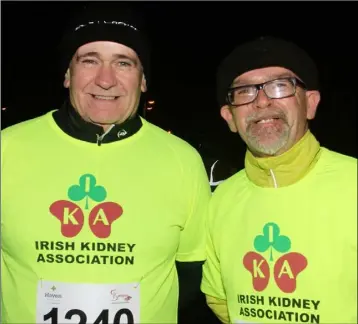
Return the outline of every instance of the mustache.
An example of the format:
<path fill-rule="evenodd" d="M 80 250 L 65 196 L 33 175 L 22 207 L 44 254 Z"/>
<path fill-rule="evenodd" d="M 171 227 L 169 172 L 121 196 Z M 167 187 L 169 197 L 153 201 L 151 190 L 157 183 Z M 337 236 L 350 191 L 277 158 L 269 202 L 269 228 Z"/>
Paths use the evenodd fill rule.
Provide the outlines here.
<path fill-rule="evenodd" d="M 269 119 L 280 119 L 286 122 L 287 122 L 287 118 L 285 114 L 284 113 L 280 111 L 275 111 L 277 112 L 269 111 L 271 112 L 267 112 L 259 114 L 256 113 L 251 115 L 246 118 L 246 122 L 249 124 L 252 123 L 256 123 L 260 121 L 260 120 Z"/>

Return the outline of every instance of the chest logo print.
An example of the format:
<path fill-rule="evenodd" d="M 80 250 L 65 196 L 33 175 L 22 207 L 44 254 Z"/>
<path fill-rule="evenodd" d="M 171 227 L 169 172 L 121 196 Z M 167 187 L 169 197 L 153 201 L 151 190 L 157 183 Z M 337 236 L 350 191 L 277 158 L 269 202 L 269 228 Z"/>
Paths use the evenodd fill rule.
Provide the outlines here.
<path fill-rule="evenodd" d="M 61 232 L 64 237 L 72 238 L 78 235 L 81 231 L 85 222 L 85 215 L 87 215 L 89 227 L 93 234 L 99 238 L 106 238 L 110 236 L 111 232 L 112 223 L 118 219 L 124 213 L 122 208 L 118 203 L 105 201 L 107 197 L 107 191 L 103 186 L 97 185 L 96 178 L 90 174 L 84 174 L 79 179 L 79 183 L 69 187 L 67 194 L 69 200 L 58 200 L 52 203 L 49 208 L 51 214 L 58 219 L 61 225 Z M 84 204 L 83 209 L 79 206 Z"/>
<path fill-rule="evenodd" d="M 251 273 L 253 288 L 257 291 L 261 291 L 265 290 L 269 283 L 272 274 L 276 284 L 281 291 L 285 293 L 292 293 L 296 290 L 297 284 L 297 276 L 306 268 L 308 263 L 306 257 L 300 253 L 294 252 L 290 252 L 292 247 L 290 238 L 284 235 L 281 235 L 279 226 L 274 223 L 267 223 L 263 228 L 262 234 L 257 235 L 254 240 L 253 244 L 255 251 L 251 251 L 245 254 L 243 258 L 243 266 Z M 265 254 L 269 256 L 267 261 Z"/>

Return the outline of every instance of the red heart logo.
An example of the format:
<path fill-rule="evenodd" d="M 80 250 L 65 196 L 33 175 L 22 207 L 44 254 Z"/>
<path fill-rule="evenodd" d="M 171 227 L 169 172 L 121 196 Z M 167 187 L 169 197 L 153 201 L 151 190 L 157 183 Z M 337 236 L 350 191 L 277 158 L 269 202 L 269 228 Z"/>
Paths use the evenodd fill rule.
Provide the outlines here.
<path fill-rule="evenodd" d="M 106 202 L 97 205 L 92 209 L 89 215 L 89 224 L 90 228 L 94 235 L 100 238 L 106 238 L 110 236 L 112 223 L 116 220 L 122 215 L 123 211 L 122 207 L 116 203 L 112 202 Z"/>
<path fill-rule="evenodd" d="M 296 279 L 299 273 L 303 271 L 307 266 L 307 260 L 301 253 L 292 252 L 284 255 L 279 258 L 276 262 L 274 268 L 274 277 L 278 287 L 280 288 L 280 290 L 286 293 L 293 293 L 296 289 Z"/>
<path fill-rule="evenodd" d="M 51 205 L 49 209 L 52 215 L 54 215 L 61 223 L 61 232 L 63 236 L 70 238 L 75 237 L 81 230 L 83 226 L 84 220 L 84 216 L 82 211 L 80 207 L 76 204 L 72 202 L 64 200 L 60 200 L 55 202 Z"/>
<path fill-rule="evenodd" d="M 256 291 L 263 291 L 267 286 L 269 282 L 270 277 L 270 273 L 269 266 L 265 258 L 259 254 L 255 252 L 249 252 L 244 256 L 243 261 L 244 267 L 250 272 L 252 276 L 253 286 Z"/>

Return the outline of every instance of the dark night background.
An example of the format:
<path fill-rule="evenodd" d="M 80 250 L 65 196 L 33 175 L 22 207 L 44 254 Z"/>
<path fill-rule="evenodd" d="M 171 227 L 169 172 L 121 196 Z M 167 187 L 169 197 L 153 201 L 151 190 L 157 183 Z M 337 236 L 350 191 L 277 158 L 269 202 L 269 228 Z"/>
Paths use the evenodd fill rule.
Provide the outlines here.
<path fill-rule="evenodd" d="M 224 159 L 237 169 L 243 166 L 245 148 L 239 136 L 231 133 L 220 116 L 215 94 L 215 74 L 219 61 L 239 43 L 258 36 L 270 34 L 294 41 L 306 49 L 317 62 L 321 75 L 321 100 L 316 118 L 310 126 L 322 145 L 342 153 L 356 156 L 357 63 L 358 57 L 355 49 L 357 41 L 357 10 L 354 2 L 303 2 L 202 2 L 148 2 L 131 3 L 146 15 L 149 26 L 148 32 L 153 43 L 152 76 L 147 99 L 156 100 L 153 110 L 147 112 L 146 119 L 183 138 L 198 148 L 205 158 L 211 157 Z M 67 92 L 62 87 L 63 77 L 59 72 L 56 49 L 66 21 L 71 13 L 83 6 L 86 2 L 9 2 L 1 1 L 1 107 L 7 107 L 2 112 L 2 129 L 17 122 L 38 116 L 50 110 L 59 108 Z M 203 317 L 198 316 L 198 321 L 203 321 Z M 206 323 L 212 323 L 206 318 Z"/>
<path fill-rule="evenodd" d="M 244 146 L 238 135 L 231 134 L 220 116 L 215 94 L 215 79 L 216 69 L 221 59 L 239 43 L 263 35 L 272 34 L 294 41 L 306 49 L 317 62 L 321 73 L 321 92 L 322 98 L 316 117 L 311 126 L 321 144 L 339 152 L 356 156 L 356 113 L 357 103 L 356 92 L 357 56 L 356 52 L 357 30 L 356 6 L 354 2 L 265 2 L 219 2 L 191 1 L 165 2 L 135 1 L 130 3 L 146 14 L 149 28 L 148 32 L 153 43 L 152 78 L 147 98 L 155 101 L 154 109 L 148 112 L 145 118 L 185 139 L 200 149 L 203 154 L 226 159 L 237 167 L 242 167 Z M 2 114 L 2 128 L 20 121 L 35 117 L 60 106 L 66 93 L 62 85 L 63 78 L 59 71 L 56 48 L 69 15 L 83 6 L 86 2 L 11 2 L 1 1 L 1 16 L 2 65 L 1 74 L 1 106 L 7 108 Z"/>

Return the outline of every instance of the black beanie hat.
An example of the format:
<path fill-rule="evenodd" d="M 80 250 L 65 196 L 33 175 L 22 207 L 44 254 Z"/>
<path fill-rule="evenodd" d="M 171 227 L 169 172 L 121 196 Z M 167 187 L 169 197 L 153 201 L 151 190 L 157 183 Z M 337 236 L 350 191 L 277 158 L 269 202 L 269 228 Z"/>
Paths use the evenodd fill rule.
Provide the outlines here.
<path fill-rule="evenodd" d="M 308 90 L 318 90 L 319 87 L 318 72 L 316 65 L 310 56 L 304 50 L 293 43 L 279 38 L 269 36 L 257 39 L 243 44 L 235 48 L 221 63 L 218 69 L 217 76 L 217 99 L 220 107 L 226 104 L 226 99 L 228 90 L 235 78 L 246 72 L 257 69 L 276 66 L 286 68 L 296 74 L 299 79 L 304 82 Z"/>
<path fill-rule="evenodd" d="M 63 37 L 59 47 L 61 64 L 61 71 L 63 76 L 68 68 L 71 60 L 78 48 L 87 43 L 98 41 L 110 41 L 122 44 L 134 50 L 138 56 L 143 67 L 147 82 L 149 78 L 150 45 L 144 29 L 144 21 L 143 16 L 133 10 L 129 5 L 125 5 L 121 2 L 112 3 L 105 2 L 99 3 L 87 4 L 79 14 L 71 20 Z"/>

